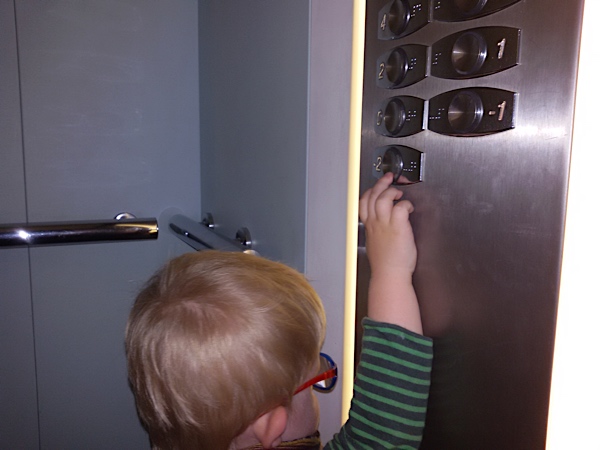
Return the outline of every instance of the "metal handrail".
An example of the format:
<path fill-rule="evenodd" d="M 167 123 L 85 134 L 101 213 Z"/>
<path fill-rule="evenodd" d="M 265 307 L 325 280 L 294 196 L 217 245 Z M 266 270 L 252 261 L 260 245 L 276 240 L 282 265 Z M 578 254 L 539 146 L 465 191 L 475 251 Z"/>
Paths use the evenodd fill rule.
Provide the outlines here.
<path fill-rule="evenodd" d="M 0 225 L 0 247 L 51 245 L 58 245 L 80 243 L 157 239 L 159 229 L 157 220 L 153 218 L 137 219 L 127 215 L 126 218 L 100 221 L 82 221 L 15 224 Z"/>
<path fill-rule="evenodd" d="M 220 234 L 214 230 L 212 223 L 206 222 L 197 222 L 183 215 L 178 214 L 171 217 L 169 221 L 169 227 L 177 236 L 181 240 L 196 250 L 199 251 L 211 249 L 223 251 L 228 251 L 250 253 L 257 254 L 251 248 L 251 242 L 249 238 L 230 239 Z M 240 236 L 244 230 L 249 236 L 249 233 L 245 228 L 237 232 Z"/>

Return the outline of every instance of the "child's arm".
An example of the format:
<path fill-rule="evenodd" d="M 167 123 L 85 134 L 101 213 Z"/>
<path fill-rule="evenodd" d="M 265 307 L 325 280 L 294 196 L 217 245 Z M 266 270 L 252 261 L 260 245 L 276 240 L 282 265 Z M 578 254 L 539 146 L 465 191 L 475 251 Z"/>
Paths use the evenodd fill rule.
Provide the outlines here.
<path fill-rule="evenodd" d="M 393 178 L 392 173 L 387 173 L 370 189 L 365 192 L 360 200 L 359 212 L 366 231 L 366 248 L 371 270 L 368 298 L 368 317 L 374 320 L 399 325 L 418 334 L 423 334 L 419 307 L 412 281 L 412 276 L 416 266 L 417 252 L 409 216 L 414 208 L 408 200 L 397 201 L 402 197 L 402 192 L 391 186 Z"/>
<path fill-rule="evenodd" d="M 324 450 L 344 450 L 350 448 L 389 448 L 418 449 L 422 439 L 427 409 L 433 353 L 432 340 L 422 335 L 422 329 L 419 307 L 412 283 L 412 277 L 416 264 L 417 253 L 409 217 L 414 207 L 407 201 L 398 201 L 403 194 L 391 186 L 392 176 L 387 174 L 362 196 L 360 203 L 360 216 L 365 226 L 367 235 L 367 250 L 372 272 L 369 289 L 368 319 L 363 320 L 364 330 L 349 419 L 334 439 L 325 446 Z"/>

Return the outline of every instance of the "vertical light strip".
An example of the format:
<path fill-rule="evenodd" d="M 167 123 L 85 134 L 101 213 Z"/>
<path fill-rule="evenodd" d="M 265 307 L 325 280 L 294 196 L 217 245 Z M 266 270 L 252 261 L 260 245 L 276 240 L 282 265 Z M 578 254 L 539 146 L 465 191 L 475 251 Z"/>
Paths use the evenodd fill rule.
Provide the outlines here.
<path fill-rule="evenodd" d="M 366 0 L 354 0 L 352 58 L 351 88 L 350 107 L 350 127 L 348 165 L 348 185 L 346 262 L 344 324 L 344 348 L 343 369 L 345 374 L 354 374 L 356 295 L 357 248 L 358 230 L 358 207 L 361 135 L 363 78 Z M 347 420 L 353 391 L 353 376 L 344 376 L 342 387 L 342 423 Z"/>
<path fill-rule="evenodd" d="M 590 448 L 597 446 L 600 415 L 598 408 L 600 401 L 600 367 L 598 322 L 600 315 L 600 295 L 598 285 L 598 275 L 600 251 L 600 223 L 598 171 L 600 167 L 600 156 L 598 140 L 598 106 L 600 102 L 598 81 L 597 44 L 600 40 L 600 2 L 596 0 L 586 0 L 584 8 L 583 24 L 578 77 L 565 236 L 557 328 L 555 347 L 547 441 L 547 449 L 560 450 L 575 448 Z"/>

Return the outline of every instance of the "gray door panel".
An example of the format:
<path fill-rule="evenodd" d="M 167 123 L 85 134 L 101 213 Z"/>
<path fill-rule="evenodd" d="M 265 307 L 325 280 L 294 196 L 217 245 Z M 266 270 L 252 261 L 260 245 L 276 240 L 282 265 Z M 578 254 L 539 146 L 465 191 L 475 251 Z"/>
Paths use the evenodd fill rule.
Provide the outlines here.
<path fill-rule="evenodd" d="M 36 222 L 110 219 L 124 210 L 141 217 L 157 217 L 161 228 L 158 241 L 0 249 L 0 307 L 1 365 L 0 448 L 86 449 L 127 448 L 149 448 L 147 436 L 139 423 L 127 381 L 123 343 L 124 329 L 129 309 L 138 288 L 167 259 L 189 249 L 169 233 L 166 220 L 172 211 L 200 219 L 200 186 L 197 5 L 193 2 L 149 2 L 141 0 L 94 2 L 60 1 L 46 2 L 16 2 L 18 47 L 14 35 L 10 49 L 2 42 L 2 56 L 19 54 L 24 146 L 12 126 L 0 125 L 3 150 L 2 183 L 11 177 L 10 195 L 0 195 L 2 222 Z M 0 93 L 13 101 L 12 124 L 20 125 L 18 77 L 14 63 L 13 85 Z M 4 166 L 4 154 L 11 156 L 11 167 Z M 14 141 L 9 155 L 3 144 Z M 28 200 L 16 201 L 26 189 Z M 13 7 L 12 2 L 1 2 L 2 8 Z M 6 107 L 0 110 L 4 120 Z"/>
<path fill-rule="evenodd" d="M 202 202 L 204 210 L 214 214 L 216 222 L 223 225 L 223 232 L 233 237 L 238 226 L 250 228 L 257 252 L 261 254 L 284 262 L 304 271 L 306 199 L 306 174 L 308 63 L 310 2 L 295 0 L 264 0 L 249 2 L 214 0 L 202 1 L 200 13 L 200 55 L 202 178 Z"/>
<path fill-rule="evenodd" d="M 38 448 L 38 430 L 35 366 L 28 251 L 23 249 L 0 250 L 0 448 Z M 0 223 L 16 223 L 26 221 L 26 208 L 21 129 L 20 99 L 14 6 L 12 2 L 2 1 L 0 7 Z"/>
<path fill-rule="evenodd" d="M 34 349 L 31 296 L 30 291 L 29 258 L 27 249 L 6 249 L 0 251 L 0 449 L 29 449 L 38 447 L 38 425 Z"/>
<path fill-rule="evenodd" d="M 17 2 L 28 201 L 29 221 L 74 220 L 108 218 L 121 211 L 128 211 L 139 217 L 160 215 L 160 209 L 172 206 L 184 209 L 198 207 L 199 174 L 197 5 L 193 2 L 149 2 L 141 0 L 92 2 Z M 193 180 L 191 187 L 185 180 Z"/>
<path fill-rule="evenodd" d="M 26 210 L 21 129 L 21 118 L 18 64 L 14 10 L 12 2 L 2 1 L 0 5 L 0 55 L 1 59 L 0 70 L 0 153 L 1 157 L 0 168 L 0 223 L 22 222 L 26 220 Z"/>
<path fill-rule="evenodd" d="M 139 424 L 128 385 L 123 347 L 123 338 L 127 316 L 136 292 L 147 277 L 157 266 L 159 254 L 156 241 L 35 248 L 31 250 L 35 327 L 40 413 L 40 435 L 45 448 L 74 448 L 97 449 L 120 448 L 146 448 L 148 440 Z"/>

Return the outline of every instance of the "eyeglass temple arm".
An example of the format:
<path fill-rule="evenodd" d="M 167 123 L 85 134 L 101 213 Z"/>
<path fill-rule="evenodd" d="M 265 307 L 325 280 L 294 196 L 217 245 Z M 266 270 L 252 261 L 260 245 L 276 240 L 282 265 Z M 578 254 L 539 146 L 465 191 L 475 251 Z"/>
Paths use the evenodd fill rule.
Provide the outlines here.
<path fill-rule="evenodd" d="M 298 388 L 294 393 L 294 395 L 321 381 L 332 378 L 337 376 L 337 366 L 336 366 L 309 380 Z"/>

